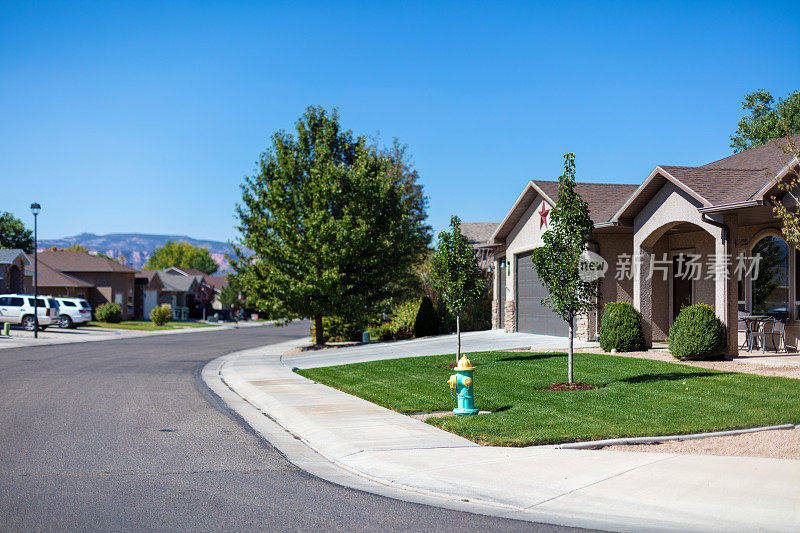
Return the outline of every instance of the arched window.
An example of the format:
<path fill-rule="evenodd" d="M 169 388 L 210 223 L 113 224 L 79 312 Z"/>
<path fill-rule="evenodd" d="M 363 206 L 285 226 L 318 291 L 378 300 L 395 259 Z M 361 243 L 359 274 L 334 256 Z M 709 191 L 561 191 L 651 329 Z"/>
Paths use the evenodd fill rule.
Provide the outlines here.
<path fill-rule="evenodd" d="M 779 236 L 766 236 L 758 241 L 752 248 L 752 257 L 759 257 L 757 276 L 754 271 L 751 280 L 751 289 L 753 313 L 757 314 L 778 315 L 788 316 L 789 308 L 789 247 Z"/>

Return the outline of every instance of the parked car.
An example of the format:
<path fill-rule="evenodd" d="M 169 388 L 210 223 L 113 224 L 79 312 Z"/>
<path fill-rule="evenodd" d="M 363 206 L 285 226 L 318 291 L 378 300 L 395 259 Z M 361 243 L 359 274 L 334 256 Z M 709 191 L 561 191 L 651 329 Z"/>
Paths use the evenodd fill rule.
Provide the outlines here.
<path fill-rule="evenodd" d="M 57 297 L 55 298 L 59 305 L 59 313 L 60 313 L 58 325 L 62 328 L 71 328 L 79 325 L 88 323 L 92 317 L 92 310 L 90 305 L 85 299 L 79 298 L 67 298 Z"/>
<path fill-rule="evenodd" d="M 22 294 L 2 294 L 0 298 L 0 323 L 5 322 L 16 325 L 21 325 L 26 330 L 31 331 L 35 330 L 34 309 L 34 296 Z M 59 319 L 59 305 L 55 298 L 47 296 L 39 296 L 37 305 L 39 329 L 44 330 L 50 325 L 57 324 Z"/>

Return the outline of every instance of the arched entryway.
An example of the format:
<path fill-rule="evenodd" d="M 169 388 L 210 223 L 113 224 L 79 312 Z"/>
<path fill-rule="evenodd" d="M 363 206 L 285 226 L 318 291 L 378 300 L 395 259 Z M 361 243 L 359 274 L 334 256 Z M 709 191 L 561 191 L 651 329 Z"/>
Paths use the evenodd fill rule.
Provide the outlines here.
<path fill-rule="evenodd" d="M 640 240 L 634 252 L 640 254 L 633 263 L 637 263 L 634 281 L 635 303 L 642 313 L 646 339 L 652 342 L 666 341 L 672 324 L 682 308 L 693 304 L 704 303 L 716 308 L 720 302 L 719 293 L 725 293 L 729 266 L 726 259 L 721 259 L 719 242 L 722 236 L 711 234 L 713 230 L 685 220 L 674 220 L 657 227 Z"/>

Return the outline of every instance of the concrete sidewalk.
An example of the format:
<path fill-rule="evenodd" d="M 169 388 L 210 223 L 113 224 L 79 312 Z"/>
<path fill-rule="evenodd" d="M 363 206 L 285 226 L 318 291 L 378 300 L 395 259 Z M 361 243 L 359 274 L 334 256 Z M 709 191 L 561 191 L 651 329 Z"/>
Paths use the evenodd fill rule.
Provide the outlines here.
<path fill-rule="evenodd" d="M 379 360 L 431 355 L 455 354 L 457 345 L 457 339 L 455 334 L 426 337 L 402 341 L 374 343 L 349 347 L 305 352 L 283 356 L 287 366 L 296 366 L 300 368 L 309 368 Z M 507 333 L 501 330 L 482 331 L 462 333 L 462 353 L 532 347 L 541 351 L 567 351 L 567 338 L 544 335 L 521 333 Z M 576 339 L 573 344 L 576 349 L 581 348 L 598 347 L 599 343 L 580 341 Z"/>
<path fill-rule="evenodd" d="M 469 511 L 532 521 L 611 530 L 641 531 L 646 530 L 748 531 L 755 529 L 796 532 L 800 526 L 800 461 L 754 458 L 601 451 L 567 450 L 551 446 L 520 448 L 484 447 L 416 420 L 306 379 L 289 370 L 300 363 L 293 355 L 282 362 L 281 353 L 302 343 L 292 343 L 232 354 L 210 362 L 202 375 L 211 388 L 301 468 L 339 483 L 403 499 Z"/>

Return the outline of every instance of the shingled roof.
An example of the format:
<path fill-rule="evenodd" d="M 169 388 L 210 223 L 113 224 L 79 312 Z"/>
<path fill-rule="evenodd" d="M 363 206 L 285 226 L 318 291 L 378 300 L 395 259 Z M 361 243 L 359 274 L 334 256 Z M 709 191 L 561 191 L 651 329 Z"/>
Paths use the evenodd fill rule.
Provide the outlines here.
<path fill-rule="evenodd" d="M 470 245 L 477 246 L 487 243 L 498 226 L 498 223 L 478 223 L 462 222 L 460 225 L 461 232 L 467 239 Z"/>
<path fill-rule="evenodd" d="M 784 138 L 780 138 L 761 145 L 704 165 L 697 168 L 712 169 L 746 170 L 759 169 L 764 170 L 771 175 L 778 175 L 794 157 L 794 153 L 787 153 L 786 149 L 791 143 Z M 800 134 L 789 137 L 790 141 L 796 145 L 800 144 Z"/>
<path fill-rule="evenodd" d="M 581 182 L 576 182 L 576 190 L 587 203 L 590 210 L 590 216 L 595 224 L 609 220 L 638 187 L 636 184 L 616 184 Z M 534 180 L 533 183 L 541 189 L 553 202 L 557 202 L 559 182 L 555 181 Z"/>
<path fill-rule="evenodd" d="M 76 277 L 66 274 L 55 269 L 40 261 L 38 265 L 38 280 L 37 284 L 40 289 L 69 287 L 82 288 L 89 288 L 95 286 L 90 283 L 84 281 Z M 34 266 L 26 266 L 26 275 L 34 276 Z"/>
<path fill-rule="evenodd" d="M 740 202 L 748 200 L 773 178 L 767 169 L 724 169 L 699 167 L 659 166 L 664 170 L 690 188 L 713 205 L 719 205 Z"/>
<path fill-rule="evenodd" d="M 117 272 L 134 273 L 135 269 L 127 266 L 105 257 L 97 256 L 84 252 L 78 251 L 55 251 L 47 250 L 38 253 L 39 261 L 43 262 L 56 269 L 63 272 Z"/>

